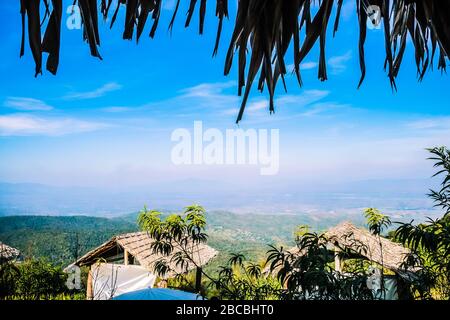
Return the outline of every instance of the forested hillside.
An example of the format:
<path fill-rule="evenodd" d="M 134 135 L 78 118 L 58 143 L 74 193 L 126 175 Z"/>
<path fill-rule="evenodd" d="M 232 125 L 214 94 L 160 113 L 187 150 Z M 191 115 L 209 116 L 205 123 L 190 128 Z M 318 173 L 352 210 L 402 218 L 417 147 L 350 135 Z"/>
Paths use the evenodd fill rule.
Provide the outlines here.
<path fill-rule="evenodd" d="M 138 213 L 131 213 L 118 218 L 103 218 L 84 216 L 16 216 L 0 217 L 0 241 L 19 249 L 25 257 L 46 258 L 55 264 L 67 265 L 88 251 L 98 246 L 113 236 L 119 234 L 138 230 L 136 223 Z M 324 231 L 344 220 L 349 220 L 360 226 L 364 224 L 364 220 L 361 215 L 324 213 L 320 214 L 260 214 L 254 213 L 238 214 L 225 211 L 214 211 L 207 213 L 207 220 L 208 244 L 216 249 L 221 253 L 211 264 L 222 263 L 228 258 L 230 253 L 241 252 L 249 259 L 258 260 L 263 257 L 268 249 L 268 245 L 274 245 L 293 246 L 294 232 L 297 225 L 307 225 L 316 231 Z M 170 214 L 170 212 L 163 212 L 163 216 Z"/>
<path fill-rule="evenodd" d="M 25 257 L 43 257 L 49 259 L 52 263 L 57 264 L 67 265 L 86 252 L 104 242 L 116 234 L 135 231 L 136 225 L 122 219 L 111 219 L 80 216 L 61 217 L 47 216 L 11 216 L 11 217 L 0 217 L 0 241 L 8 244 L 20 250 Z"/>
<path fill-rule="evenodd" d="M 67 265 L 83 254 L 117 234 L 136 231 L 137 227 L 136 223 L 137 213 L 133 213 L 119 218 L 102 218 L 83 216 L 18 216 L 0 217 L 0 241 L 8 244 L 19 249 L 25 257 L 45 257 L 55 264 Z M 233 252 L 242 252 L 250 258 L 255 259 L 262 257 L 267 250 L 267 244 L 281 244 L 292 245 L 293 233 L 297 224 L 308 224 L 316 229 L 325 229 L 334 219 L 316 220 L 312 217 L 304 215 L 277 215 L 239 214 L 215 211 L 207 214 L 207 226 L 209 237 L 208 243 L 221 252 L 218 263 Z"/>

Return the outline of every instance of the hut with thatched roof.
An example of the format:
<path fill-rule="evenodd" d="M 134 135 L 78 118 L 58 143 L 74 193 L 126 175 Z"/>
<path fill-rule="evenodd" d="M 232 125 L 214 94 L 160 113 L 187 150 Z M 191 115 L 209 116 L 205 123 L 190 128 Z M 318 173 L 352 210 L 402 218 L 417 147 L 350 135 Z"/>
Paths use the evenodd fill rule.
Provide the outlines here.
<path fill-rule="evenodd" d="M 387 269 L 395 273 L 403 273 L 402 265 L 407 257 L 412 252 L 408 249 L 399 244 L 391 241 L 383 237 L 378 237 L 374 235 L 367 230 L 363 228 L 356 227 L 352 222 L 345 221 L 332 228 L 325 232 L 325 237 L 328 242 L 326 247 L 330 250 L 335 251 L 335 268 L 337 272 L 342 272 L 342 254 L 339 253 L 343 247 L 352 250 L 350 251 L 362 258 L 366 259 L 379 265 L 383 265 L 385 269 Z M 294 247 L 287 251 L 293 254 L 302 255 L 298 247 Z"/>
<path fill-rule="evenodd" d="M 406 258 L 411 252 L 410 250 L 397 243 L 395 243 L 383 237 L 378 237 L 369 232 L 368 230 L 357 227 L 350 222 L 343 222 L 338 225 L 329 229 L 325 234 L 326 237 L 334 247 L 336 251 L 344 247 L 352 249 L 352 250 L 368 260 L 374 262 L 379 265 L 383 265 L 387 269 L 397 273 L 401 272 L 402 266 Z M 336 267 L 337 271 L 341 271 L 341 265 L 339 255 L 336 253 Z"/>
<path fill-rule="evenodd" d="M 374 235 L 364 228 L 359 228 L 350 222 L 345 221 L 330 229 L 324 233 L 326 241 L 326 246 L 328 250 L 334 252 L 334 267 L 335 271 L 345 275 L 344 264 L 345 259 L 350 258 L 354 258 L 367 260 L 375 264 L 375 268 L 371 267 L 373 274 L 371 278 L 381 281 L 380 274 L 387 270 L 391 271 L 395 275 L 384 275 L 383 279 L 385 291 L 382 296 L 377 290 L 373 290 L 374 294 L 379 298 L 388 299 L 397 299 L 407 295 L 406 285 L 404 280 L 414 277 L 414 269 L 409 268 L 407 272 L 402 266 L 406 259 L 412 252 L 401 245 L 383 237 Z M 296 256 L 301 256 L 306 253 L 297 247 L 293 247 L 287 251 Z M 276 273 L 280 268 L 270 271 L 267 266 L 264 273 Z M 370 280 L 368 278 L 368 286 Z"/>
<path fill-rule="evenodd" d="M 342 263 L 342 256 L 340 253 L 341 248 L 347 248 L 361 258 L 366 259 L 376 264 L 380 267 L 372 270 L 373 274 L 371 278 L 378 282 L 383 281 L 384 292 L 380 294 L 379 290 L 372 290 L 378 298 L 389 299 L 397 299 L 407 297 L 407 293 L 405 279 L 410 279 L 413 275 L 414 269 L 410 269 L 406 271 L 403 265 L 411 251 L 400 244 L 391 241 L 383 237 L 372 234 L 367 229 L 359 228 L 347 221 L 331 228 L 325 233 L 325 237 L 328 239 L 330 248 L 335 251 L 335 270 L 339 272 L 343 272 Z M 379 276 L 384 272 L 381 268 L 387 269 L 395 274 L 382 277 Z M 372 289 L 371 280 L 368 278 L 368 286 Z"/>
<path fill-rule="evenodd" d="M 207 264 L 210 260 L 216 256 L 218 252 L 214 249 L 205 244 L 193 244 L 192 248 L 193 260 L 188 262 L 187 265 L 181 266 L 176 264 L 171 258 L 182 250 L 180 246 L 174 246 L 172 253 L 169 257 L 154 252 L 152 248 L 152 244 L 155 240 L 146 232 L 134 232 L 115 236 L 103 244 L 87 253 L 72 264 L 79 267 L 87 266 L 93 269 L 98 262 L 110 264 L 117 264 L 125 266 L 139 266 L 143 269 L 152 274 L 156 272 L 155 268 L 158 261 L 164 260 L 169 263 L 169 271 L 162 275 L 158 275 L 164 280 L 174 277 L 178 274 L 185 273 L 196 269 L 196 283 L 199 287 L 201 275 L 201 267 Z M 88 279 L 87 298 L 93 298 L 93 272 L 89 272 Z M 120 287 L 120 284 L 115 285 Z"/>
<path fill-rule="evenodd" d="M 0 243 L 0 262 L 2 262 L 11 261 L 17 259 L 20 255 L 20 251 L 1 242 Z"/>

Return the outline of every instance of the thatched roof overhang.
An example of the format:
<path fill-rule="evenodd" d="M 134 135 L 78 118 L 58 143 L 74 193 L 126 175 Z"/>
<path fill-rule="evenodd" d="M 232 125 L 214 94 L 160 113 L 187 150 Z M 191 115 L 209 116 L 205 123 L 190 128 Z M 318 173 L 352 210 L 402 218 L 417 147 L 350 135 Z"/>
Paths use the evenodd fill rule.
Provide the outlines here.
<path fill-rule="evenodd" d="M 204 244 L 192 244 L 193 259 L 195 263 L 191 262 L 184 268 L 179 267 L 171 260 L 171 256 L 182 250 L 180 246 L 175 246 L 171 255 L 168 257 L 154 252 L 151 246 L 154 241 L 146 232 L 136 232 L 134 233 L 129 233 L 116 236 L 98 247 L 90 251 L 80 258 L 73 264 L 80 266 L 89 266 L 95 263 L 124 252 L 126 250 L 132 257 L 138 261 L 140 265 L 148 269 L 150 271 L 154 273 L 155 263 L 163 259 L 170 263 L 170 269 L 175 271 L 165 276 L 169 277 L 192 270 L 197 266 L 201 267 L 205 265 L 219 253 L 216 250 Z"/>

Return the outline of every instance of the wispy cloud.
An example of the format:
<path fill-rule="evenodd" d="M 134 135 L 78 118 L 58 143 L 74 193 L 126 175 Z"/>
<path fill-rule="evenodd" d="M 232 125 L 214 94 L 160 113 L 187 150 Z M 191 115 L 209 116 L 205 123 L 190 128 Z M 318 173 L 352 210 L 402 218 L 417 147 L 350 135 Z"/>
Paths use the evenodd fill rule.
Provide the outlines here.
<path fill-rule="evenodd" d="M 353 52 L 349 51 L 345 53 L 346 54 L 331 57 L 328 61 L 328 65 L 331 67 L 331 71 L 334 75 L 335 74 L 341 73 L 346 70 L 347 66 L 347 62 L 352 58 L 352 53 Z"/>
<path fill-rule="evenodd" d="M 303 70 L 308 70 L 316 68 L 318 65 L 318 63 L 316 62 L 305 62 L 301 64 L 300 65 L 300 69 Z"/>
<path fill-rule="evenodd" d="M 163 106 L 167 109 L 167 105 L 171 105 L 177 108 L 184 113 L 193 114 L 191 113 L 205 112 L 205 110 L 211 110 L 209 111 L 227 109 L 231 107 L 239 105 L 240 98 L 234 93 L 227 93 L 226 90 L 235 86 L 236 84 L 232 81 L 219 83 L 205 83 L 181 90 L 179 95 L 173 98 L 163 101 L 157 103 L 157 105 Z"/>
<path fill-rule="evenodd" d="M 406 127 L 417 130 L 443 130 L 441 129 L 447 130 L 450 126 L 450 117 L 437 117 L 433 118 L 427 118 L 415 120 L 410 122 L 406 123 Z"/>
<path fill-rule="evenodd" d="M 209 113 L 210 115 L 237 116 L 241 102 L 241 98 L 234 93 L 231 93 L 226 90 L 235 86 L 235 81 L 220 83 L 205 83 L 184 89 L 179 91 L 179 95 L 169 99 L 133 107 L 113 107 L 104 111 L 116 112 L 127 111 L 131 109 L 151 109 L 153 113 L 157 112 L 162 109 L 167 111 L 168 105 L 175 109 L 179 110 L 178 116 L 188 117 L 200 114 L 204 116 Z M 295 112 L 304 111 L 303 108 L 327 97 L 331 93 L 326 90 L 306 90 L 298 95 L 285 95 L 281 96 L 275 100 L 275 107 L 289 108 L 288 112 Z M 245 109 L 245 114 L 253 117 L 266 115 L 269 110 L 269 100 L 264 98 L 255 98 L 250 99 Z"/>
<path fill-rule="evenodd" d="M 306 70 L 310 70 L 315 68 L 318 66 L 318 62 L 308 61 L 300 64 L 300 71 Z M 286 66 L 287 72 L 292 72 L 295 70 L 295 66 L 294 64 L 290 64 Z"/>
<path fill-rule="evenodd" d="M 44 101 L 32 98 L 24 97 L 9 97 L 4 101 L 4 106 L 10 108 L 22 111 L 46 111 L 51 110 L 54 108 L 53 107 L 44 102 Z"/>
<path fill-rule="evenodd" d="M 118 113 L 125 112 L 133 110 L 133 108 L 132 107 L 120 106 L 112 106 L 110 107 L 106 107 L 101 109 L 102 111 L 110 113 Z"/>
<path fill-rule="evenodd" d="M 168 108 L 178 111 L 173 116 L 180 117 L 185 117 L 197 115 L 200 113 L 203 115 L 209 111 L 213 112 L 219 110 L 229 109 L 239 105 L 239 97 L 235 94 L 227 93 L 226 90 L 234 86 L 234 81 L 219 83 L 204 83 L 194 86 L 185 88 L 177 92 L 179 93 L 171 98 L 157 101 L 152 101 L 134 105 L 116 105 L 104 107 L 98 110 L 109 113 L 138 112 L 144 113 L 150 111 L 155 116 L 161 116 L 167 113 Z"/>
<path fill-rule="evenodd" d="M 308 117 L 331 112 L 335 112 L 339 110 L 341 111 L 346 110 L 355 110 L 351 106 L 347 104 L 343 104 L 332 102 L 318 102 L 320 103 L 315 103 L 310 106 L 310 108 L 304 112 L 300 113 L 299 116 L 301 116 Z"/>
<path fill-rule="evenodd" d="M 64 95 L 64 99 L 69 100 L 84 100 L 98 98 L 106 95 L 107 93 L 119 90 L 123 87 L 119 84 L 115 82 L 110 82 L 96 89 L 91 91 L 70 93 L 65 96 Z"/>
<path fill-rule="evenodd" d="M 25 114 L 14 114 L 10 115 L 6 115 L 0 116 L 0 136 L 28 136 L 37 135 L 56 136 L 93 131 L 105 128 L 107 125 L 100 123 L 85 121 L 72 118 L 49 118 L 32 116 Z"/>
<path fill-rule="evenodd" d="M 283 121 L 294 117 L 315 115 L 331 109 L 333 107 L 326 108 L 327 103 L 316 103 L 327 97 L 331 92 L 324 90 L 305 90 L 304 92 L 298 95 L 285 95 L 275 99 L 274 105 L 276 109 L 282 108 L 289 116 L 279 117 L 275 120 L 267 117 L 267 113 L 269 110 L 269 103 L 267 99 L 263 100 L 254 100 L 249 102 L 245 110 L 245 115 L 250 116 L 245 121 L 248 123 L 258 123 L 270 121 L 272 122 L 279 121 Z M 238 108 L 228 108 L 223 110 L 222 115 L 237 115 L 238 111 Z M 315 107 L 311 107 L 314 103 Z M 332 103 L 333 106 L 336 105 Z"/>
<path fill-rule="evenodd" d="M 328 96 L 330 92 L 326 90 L 305 90 L 302 94 L 296 95 L 288 95 L 282 96 L 276 100 L 276 105 L 290 106 L 298 108 L 301 108 L 320 100 L 321 100 Z"/>
<path fill-rule="evenodd" d="M 110 113 L 122 113 L 137 112 L 139 115 L 149 111 L 156 117 L 166 114 L 168 109 L 178 110 L 173 117 L 189 119 L 187 118 L 209 117 L 216 119 L 221 116 L 229 118 L 233 118 L 238 115 L 241 99 L 232 90 L 235 85 L 234 81 L 219 83 L 204 83 L 179 90 L 177 95 L 169 99 L 144 103 L 132 106 L 122 105 L 105 107 L 98 110 Z M 275 99 L 275 107 L 277 111 L 282 110 L 281 114 L 277 114 L 276 120 L 267 116 L 269 112 L 269 100 L 265 97 L 254 97 L 249 100 L 245 109 L 245 118 L 244 122 L 247 124 L 260 123 L 268 121 L 285 121 L 292 117 L 302 117 L 318 115 L 335 108 L 327 108 L 323 105 L 312 108 L 312 105 L 320 101 L 324 101 L 329 95 L 331 91 L 310 89 L 295 95 L 290 94 L 282 95 Z"/>
<path fill-rule="evenodd" d="M 180 97 L 194 97 L 207 98 L 216 97 L 219 95 L 221 95 L 224 90 L 234 86 L 235 84 L 233 80 L 228 82 L 220 83 L 205 83 L 201 84 L 181 90 L 182 96 Z"/>
<path fill-rule="evenodd" d="M 166 113 L 168 109 L 172 109 L 177 110 L 176 117 L 181 118 L 197 117 L 199 116 L 206 117 L 211 116 L 215 118 L 219 116 L 236 117 L 238 113 L 242 99 L 228 89 L 235 87 L 234 81 L 220 83 L 205 83 L 179 90 L 178 95 L 169 99 L 151 102 L 133 106 L 112 106 L 99 109 L 104 112 L 115 113 L 134 111 L 142 113 L 151 110 L 153 115 L 158 116 Z M 331 109 L 323 106 L 318 106 L 312 110 L 311 105 L 324 100 L 331 92 L 327 90 L 312 90 L 305 90 L 299 94 L 295 95 L 282 95 L 275 99 L 275 108 L 279 110 L 283 109 L 284 116 L 278 116 L 276 120 L 285 120 L 292 116 L 296 117 L 317 115 Z M 269 100 L 265 98 L 256 97 L 249 100 L 245 109 L 245 122 L 248 123 L 267 121 L 275 121 L 267 116 L 269 109 Z"/>
<path fill-rule="evenodd" d="M 245 111 L 246 114 L 253 114 L 258 112 L 262 110 L 269 110 L 269 102 L 266 100 L 255 100 L 257 101 L 252 101 L 246 106 Z M 236 108 L 232 108 L 234 107 L 226 109 L 221 113 L 224 115 L 237 115 L 240 109 Z"/>
<path fill-rule="evenodd" d="M 266 100 L 257 100 L 259 101 L 254 101 L 249 104 L 246 109 L 250 112 L 256 112 L 260 110 L 268 109 L 269 107 L 269 102 Z"/>

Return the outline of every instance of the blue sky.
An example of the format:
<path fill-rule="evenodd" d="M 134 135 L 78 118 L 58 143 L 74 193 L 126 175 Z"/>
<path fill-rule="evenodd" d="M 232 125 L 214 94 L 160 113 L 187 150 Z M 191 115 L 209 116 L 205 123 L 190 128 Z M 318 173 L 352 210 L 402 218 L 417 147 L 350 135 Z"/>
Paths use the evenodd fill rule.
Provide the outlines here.
<path fill-rule="evenodd" d="M 184 29 L 183 11 L 187 8 L 182 7 L 171 36 L 167 30 L 173 3 L 168 0 L 155 39 L 143 36 L 138 46 L 134 41 L 121 40 L 124 9 L 111 31 L 106 23 L 100 23 L 102 61 L 92 58 L 79 30 L 69 30 L 64 27 L 62 32 L 61 63 L 57 77 L 45 72 L 43 76 L 34 79 L 34 64 L 28 47 L 24 58 L 19 59 L 21 23 L 18 3 L 5 4 L 0 13 L 2 45 L 0 71 L 0 181 L 15 182 L 33 182 L 58 185 L 99 186 L 130 186 L 194 178 L 221 181 L 242 181 L 249 184 L 272 183 L 286 184 L 292 182 L 319 183 L 325 180 L 340 182 L 374 179 L 424 178 L 431 175 L 431 163 L 426 162 L 426 147 L 449 144 L 450 115 L 447 95 L 449 78 L 436 71 L 428 73 L 421 83 L 417 83 L 413 49 L 408 48 L 397 82 L 398 92 L 393 93 L 383 67 L 384 58 L 383 35 L 380 30 L 369 30 L 366 46 L 367 76 L 361 89 L 356 88 L 360 76 L 357 47 L 358 33 L 352 0 L 345 5 L 339 31 L 334 39 L 328 39 L 327 55 L 329 80 L 323 83 L 317 80 L 317 47 L 302 65 L 303 88 L 298 87 L 294 75 L 287 78 L 288 94 L 278 87 L 275 115 L 269 115 L 266 96 L 254 90 L 240 128 L 280 128 L 280 174 L 272 177 L 260 177 L 258 168 L 247 166 L 175 166 L 170 162 L 171 132 L 177 128 L 192 128 L 194 120 L 202 120 L 205 127 L 236 128 L 235 120 L 240 101 L 236 94 L 237 73 L 234 67 L 228 77 L 223 76 L 223 64 L 235 11 L 235 2 L 231 3 L 230 21 L 226 21 L 218 57 L 211 58 L 217 25 L 213 6 L 209 6 L 204 36 L 197 35 L 197 16 L 189 29 Z M 287 59 L 292 64 L 292 52 Z"/>

